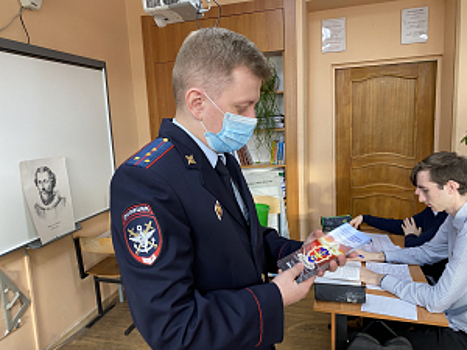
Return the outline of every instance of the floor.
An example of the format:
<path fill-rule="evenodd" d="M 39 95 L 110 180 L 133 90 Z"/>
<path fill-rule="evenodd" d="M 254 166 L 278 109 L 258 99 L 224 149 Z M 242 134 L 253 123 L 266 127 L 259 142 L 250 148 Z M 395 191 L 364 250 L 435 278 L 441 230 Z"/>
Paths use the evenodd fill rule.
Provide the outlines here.
<path fill-rule="evenodd" d="M 126 303 L 119 303 L 90 329 L 84 328 L 75 335 L 67 342 L 58 349 L 63 350 L 98 350 L 102 349 L 123 350 L 129 350 L 134 349 L 143 350 L 150 349 L 136 329 L 127 336 L 123 333 L 132 323 L 128 308 Z M 277 350 L 300 350 L 304 349 L 311 350 L 316 349 L 323 350 L 331 348 L 331 334 L 329 329 L 330 317 L 328 314 L 313 312 L 313 292 L 310 292 L 307 297 L 300 302 L 290 306 L 285 309 L 285 337 L 282 343 L 277 345 Z"/>

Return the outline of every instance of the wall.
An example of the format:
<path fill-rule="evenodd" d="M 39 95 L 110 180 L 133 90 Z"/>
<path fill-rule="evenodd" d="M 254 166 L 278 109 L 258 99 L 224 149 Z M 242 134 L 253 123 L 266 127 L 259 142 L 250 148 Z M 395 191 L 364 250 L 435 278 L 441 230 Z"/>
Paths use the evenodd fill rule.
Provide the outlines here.
<path fill-rule="evenodd" d="M 307 79 L 301 79 L 299 102 L 308 102 L 308 108 L 299 110 L 302 144 L 299 148 L 302 171 L 300 182 L 302 196 L 300 210 L 304 223 L 301 235 L 307 234 L 309 228 L 317 228 L 319 216 L 332 214 L 334 210 L 334 147 L 333 68 L 364 64 L 375 64 L 429 57 L 437 59 L 442 63 L 439 84 L 447 87 L 437 93 L 440 104 L 437 109 L 437 144 L 442 148 L 451 144 L 451 127 L 446 130 L 442 127 L 444 118 L 449 119 L 450 101 L 454 97 L 453 150 L 466 151 L 467 146 L 459 145 L 458 141 L 467 129 L 467 118 L 461 116 L 467 108 L 467 100 L 462 98 L 467 90 L 467 82 L 457 79 L 455 93 L 450 88 L 449 76 L 453 58 L 453 37 L 450 25 L 454 25 L 455 0 L 418 2 L 409 0 L 308 13 L 304 13 L 303 0 L 296 0 L 299 5 L 299 25 L 308 27 L 306 31 L 297 30 L 300 36 L 299 50 L 309 49 L 304 53 L 305 63 L 299 60 L 299 66 L 308 68 Z M 107 61 L 112 121 L 118 165 L 139 147 L 150 140 L 140 16 L 144 14 L 140 0 L 82 0 L 78 2 L 46 0 L 38 12 L 26 11 L 23 16 L 33 44 L 105 61 Z M 51 344 L 95 308 L 93 287 L 90 279 L 79 280 L 71 237 L 67 237 L 38 250 L 19 251 L 0 258 L 0 268 L 27 295 L 33 299 L 33 304 L 22 318 L 22 327 L 0 341 L 0 349 L 42 349 Z M 399 43 L 400 9 L 430 5 L 429 43 L 401 47 Z M 321 19 L 347 16 L 347 51 L 343 53 L 321 55 Z M 461 22 L 467 23 L 467 6 L 460 0 L 458 51 L 456 55 L 458 77 L 464 74 L 467 57 L 467 48 L 460 40 L 467 36 L 467 26 Z M 88 235 L 105 231 L 108 225 L 108 216 L 103 215 L 83 223 L 82 233 Z M 5 25 L 19 10 L 17 0 L 2 0 L 0 7 L 0 26 Z M 0 32 L 1 37 L 25 42 L 26 36 L 17 18 L 8 29 Z M 240 1 L 222 0 L 220 5 Z M 104 288 L 105 296 L 112 291 L 109 286 Z"/>
<path fill-rule="evenodd" d="M 151 140 L 149 121 L 149 114 L 147 98 L 147 93 L 145 71 L 144 55 L 142 33 L 141 16 L 147 15 L 143 10 L 141 1 L 129 0 L 125 0 L 127 19 L 131 64 L 133 76 L 134 98 L 135 104 L 139 143 L 142 146 Z M 227 4 L 243 2 L 248 0 L 219 0 L 217 1 L 221 6 Z M 211 1 L 213 7 L 217 5 Z"/>
<path fill-rule="evenodd" d="M 437 84 L 436 130 L 435 141 L 438 150 L 440 145 L 449 147 L 451 130 L 451 118 L 449 106 L 452 102 L 447 99 L 441 101 L 440 96 L 452 96 L 452 51 L 450 60 L 445 58 L 445 30 L 452 36 L 450 27 L 445 28 L 445 3 L 452 4 L 452 1 L 432 0 L 421 2 L 417 0 L 403 0 L 369 5 L 357 6 L 308 13 L 307 19 L 308 67 L 308 106 L 306 118 L 307 130 L 304 171 L 305 187 L 301 193 L 307 193 L 301 199 L 300 214 L 308 224 L 302 230 L 302 236 L 312 229 L 319 228 L 319 216 L 335 214 L 335 152 L 334 69 L 337 68 L 420 60 L 428 58 L 438 60 L 440 66 Z M 423 6 L 429 6 L 428 42 L 422 44 L 400 45 L 400 18 L 402 9 Z M 345 52 L 321 54 L 321 20 L 339 17 L 346 17 L 347 35 Z M 444 66 L 447 61 L 451 62 L 451 84 L 444 82 L 442 74 L 449 74 L 449 67 Z M 454 23 L 453 17 L 446 19 Z M 453 13 L 450 7 L 449 14 Z"/>
<path fill-rule="evenodd" d="M 105 61 L 107 64 L 111 114 L 117 165 L 131 155 L 139 145 L 132 81 L 126 17 L 126 9 L 124 0 L 85 0 L 75 1 L 45 0 L 40 11 L 34 12 L 27 10 L 23 13 L 23 18 L 31 39 L 31 44 Z M 79 278 L 72 238 L 69 236 L 37 250 L 17 251 L 0 258 L 0 268 L 33 302 L 22 318 L 22 326 L 0 341 L 0 349 L 44 349 L 95 309 L 95 303 L 93 286 L 91 278 L 83 280 Z M 84 223 L 80 233 L 87 235 L 104 232 L 108 226 L 108 215 L 101 215 Z M 0 27 L 6 25 L 19 10 L 19 2 L 15 0 L 1 0 L 0 5 Z M 23 42 L 28 42 L 18 17 L 9 28 L 0 32 L 0 37 Z M 113 292 L 114 287 L 107 286 L 103 287 L 104 297 Z"/>
<path fill-rule="evenodd" d="M 460 78 L 467 75 L 467 1 L 463 0 L 458 0 L 459 7 L 457 11 L 458 18 L 457 20 L 458 28 L 456 62 L 456 88 L 454 96 L 454 117 L 453 130 L 452 149 L 460 154 L 467 156 L 467 145 L 458 143 L 467 133 L 467 100 L 465 97 L 467 94 L 467 80 Z"/>

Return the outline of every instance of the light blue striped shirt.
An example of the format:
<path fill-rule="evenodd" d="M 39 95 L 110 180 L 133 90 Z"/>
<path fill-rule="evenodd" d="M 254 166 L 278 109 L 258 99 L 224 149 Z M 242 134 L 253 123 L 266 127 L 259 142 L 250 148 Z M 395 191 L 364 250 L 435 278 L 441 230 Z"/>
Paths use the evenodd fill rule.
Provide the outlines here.
<path fill-rule="evenodd" d="M 448 258 L 448 262 L 442 275 L 436 285 L 432 286 L 428 284 L 404 281 L 388 275 L 382 281 L 381 287 L 404 300 L 424 307 L 430 312 L 445 312 L 451 328 L 455 330 L 461 330 L 467 333 L 467 203 L 465 203 L 453 218 L 450 214 L 432 239 L 421 246 L 391 251 L 384 251 L 387 262 L 422 265 L 429 264 Z"/>

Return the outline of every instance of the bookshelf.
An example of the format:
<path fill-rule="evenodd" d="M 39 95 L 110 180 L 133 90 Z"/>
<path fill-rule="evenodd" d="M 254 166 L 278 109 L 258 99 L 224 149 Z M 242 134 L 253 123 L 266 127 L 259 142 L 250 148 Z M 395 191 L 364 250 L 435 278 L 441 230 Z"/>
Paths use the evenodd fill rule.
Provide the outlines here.
<path fill-rule="evenodd" d="M 263 129 L 256 130 L 254 135 L 248 143 L 246 147 L 251 155 L 252 162 L 242 162 L 243 157 L 238 157 L 243 168 L 254 168 L 277 167 L 279 166 L 285 168 L 286 161 L 284 145 L 285 143 L 285 134 L 286 130 L 285 125 L 284 98 L 284 68 L 282 51 L 266 52 L 265 54 L 268 58 L 271 64 L 275 67 L 278 77 L 277 96 L 276 103 L 279 113 L 277 122 L 281 124 L 278 128 L 271 128 L 267 131 Z M 271 133 L 271 137 L 270 142 L 265 142 L 263 132 Z"/>

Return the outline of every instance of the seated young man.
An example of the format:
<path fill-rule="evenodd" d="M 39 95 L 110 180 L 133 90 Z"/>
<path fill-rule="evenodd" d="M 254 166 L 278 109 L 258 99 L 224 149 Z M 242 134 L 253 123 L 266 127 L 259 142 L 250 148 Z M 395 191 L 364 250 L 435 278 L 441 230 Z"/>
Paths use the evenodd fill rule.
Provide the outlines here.
<path fill-rule="evenodd" d="M 423 211 L 410 218 L 400 219 L 394 219 L 382 218 L 370 215 L 360 215 L 351 220 L 350 224 L 357 229 L 363 222 L 375 228 L 395 234 L 405 235 L 405 247 L 414 247 L 422 245 L 432 239 L 448 215 L 445 211 L 438 212 L 427 206 Z M 447 260 L 446 259 L 431 265 L 426 265 L 421 268 L 431 284 L 435 284 L 438 280 L 444 270 Z"/>
<path fill-rule="evenodd" d="M 415 350 L 420 349 L 467 349 L 467 275 L 465 271 L 467 264 L 467 159 L 454 153 L 448 152 L 440 152 L 431 155 L 416 165 L 412 171 L 411 179 L 416 187 L 415 193 L 419 196 L 419 200 L 435 211 L 441 212 L 445 210 L 448 216 L 433 239 L 421 246 L 382 252 L 370 252 L 358 251 L 364 257 L 357 260 L 424 265 L 448 259 L 445 269 L 436 285 L 432 286 L 427 284 L 400 280 L 394 276 L 378 274 L 362 267 L 361 276 L 362 282 L 375 285 L 380 285 L 383 289 L 392 293 L 404 300 L 426 308 L 429 312 L 444 312 L 449 322 L 449 328 L 430 327 L 425 325 L 422 329 L 411 331 L 404 334 L 410 341 Z"/>

